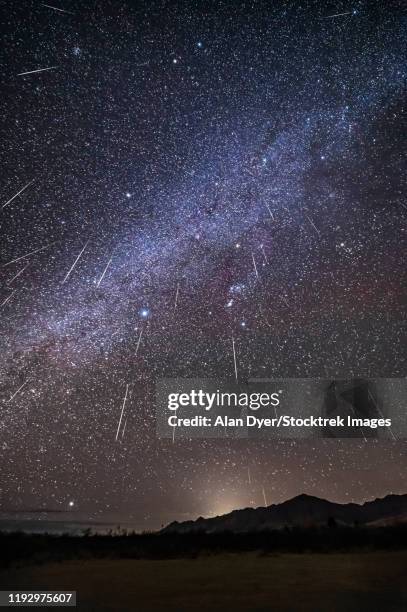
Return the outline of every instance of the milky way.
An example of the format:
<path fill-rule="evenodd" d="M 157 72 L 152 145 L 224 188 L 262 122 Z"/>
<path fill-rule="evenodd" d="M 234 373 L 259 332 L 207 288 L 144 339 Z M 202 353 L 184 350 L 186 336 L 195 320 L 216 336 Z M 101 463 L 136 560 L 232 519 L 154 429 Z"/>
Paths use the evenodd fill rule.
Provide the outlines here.
<path fill-rule="evenodd" d="M 69 512 L 69 519 L 116 519 L 142 527 L 155 527 L 168 520 L 226 511 L 233 507 L 263 504 L 264 490 L 270 503 L 304 491 L 342 501 L 406 491 L 407 456 L 404 442 L 352 441 L 163 441 L 155 436 L 154 385 L 162 376 L 235 378 L 233 345 L 239 377 L 302 377 L 405 376 L 405 240 L 407 211 L 403 162 L 406 120 L 405 15 L 401 3 L 235 2 L 90 2 L 87 8 L 75 0 L 53 8 L 36 2 L 5 3 L 2 113 L 5 141 L 1 187 L 1 398 L 0 445 L 2 456 L 1 508 L 5 511 L 51 509 Z M 127 387 L 123 435 L 115 435 Z"/>

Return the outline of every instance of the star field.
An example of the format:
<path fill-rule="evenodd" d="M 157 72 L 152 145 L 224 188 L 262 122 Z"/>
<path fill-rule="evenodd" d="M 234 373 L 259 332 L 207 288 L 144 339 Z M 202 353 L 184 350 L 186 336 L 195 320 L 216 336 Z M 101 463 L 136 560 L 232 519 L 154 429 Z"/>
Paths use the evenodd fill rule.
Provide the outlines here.
<path fill-rule="evenodd" d="M 406 75 L 405 46 L 406 14 L 401 2 L 194 2 L 66 1 L 48 5 L 32 1 L 15 4 L 4 0 L 2 71 L 1 75 L 3 139 L 1 202 L 1 328 L 0 389 L 1 509 L 6 512 L 46 508 L 68 511 L 71 518 L 127 521 L 141 528 L 250 505 L 263 505 L 263 486 L 270 504 L 305 491 L 339 501 L 358 501 L 392 492 L 406 493 L 407 454 L 404 442 L 329 441 L 159 440 L 155 435 L 154 384 L 161 377 L 234 378 L 233 338 L 240 380 L 256 377 L 402 377 L 406 375 L 405 324 L 406 283 L 405 118 Z M 128 397 L 118 440 L 116 429 L 127 384 Z"/>

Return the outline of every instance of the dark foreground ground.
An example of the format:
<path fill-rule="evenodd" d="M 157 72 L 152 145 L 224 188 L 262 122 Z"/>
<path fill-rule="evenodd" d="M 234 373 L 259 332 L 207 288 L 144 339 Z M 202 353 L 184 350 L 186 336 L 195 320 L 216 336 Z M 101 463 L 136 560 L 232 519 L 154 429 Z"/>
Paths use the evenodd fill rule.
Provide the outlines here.
<path fill-rule="evenodd" d="M 220 611 L 225 612 L 296 611 L 329 612 L 405 612 L 407 608 L 407 551 L 311 554 L 275 553 L 267 555 L 255 553 L 204 555 L 191 559 L 146 560 L 142 559 L 96 559 L 63 561 L 10 569 L 0 572 L 1 588 L 28 589 L 77 590 L 78 610 L 124 612 L 128 611 L 143 612 L 155 611 L 182 612 Z"/>

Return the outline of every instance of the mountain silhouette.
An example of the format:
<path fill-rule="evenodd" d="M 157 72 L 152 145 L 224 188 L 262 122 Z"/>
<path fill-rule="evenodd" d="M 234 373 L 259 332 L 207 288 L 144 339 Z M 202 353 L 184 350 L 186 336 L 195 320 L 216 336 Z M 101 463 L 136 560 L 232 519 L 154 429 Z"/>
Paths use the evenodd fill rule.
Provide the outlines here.
<path fill-rule="evenodd" d="M 244 533 L 266 530 L 281 529 L 288 527 L 308 527 L 331 524 L 376 526 L 407 522 L 407 494 L 401 495 L 391 495 L 361 504 L 351 503 L 341 504 L 305 494 L 301 494 L 280 504 L 271 505 L 267 507 L 249 508 L 233 511 L 227 514 L 206 519 L 201 517 L 194 521 L 173 522 L 161 530 L 161 533 L 194 533 L 198 532 L 213 533 L 225 532 Z"/>

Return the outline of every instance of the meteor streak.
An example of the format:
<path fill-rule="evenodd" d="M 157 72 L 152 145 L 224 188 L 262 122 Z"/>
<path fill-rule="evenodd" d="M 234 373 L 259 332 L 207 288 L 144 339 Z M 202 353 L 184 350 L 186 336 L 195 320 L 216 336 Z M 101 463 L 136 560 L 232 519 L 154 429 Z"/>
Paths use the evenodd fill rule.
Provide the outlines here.
<path fill-rule="evenodd" d="M 112 257 L 111 257 L 108 262 L 97 284 L 97 287 L 99 287 L 105 275 L 108 268 L 109 267 L 112 260 Z"/>
<path fill-rule="evenodd" d="M 29 75 L 30 74 L 39 73 L 39 72 L 52 70 L 58 68 L 58 66 L 54 66 L 52 67 L 48 67 L 34 70 L 21 73 L 18 73 L 17 76 Z"/>
<path fill-rule="evenodd" d="M 323 17 L 326 19 L 334 18 L 338 17 L 352 14 L 352 12 L 344 12 L 342 13 L 341 13 L 330 15 Z"/>
<path fill-rule="evenodd" d="M 23 273 L 28 266 L 29 266 L 30 262 L 27 262 L 25 266 L 16 274 L 11 279 L 11 280 L 7 282 L 7 285 L 9 285 Z"/>
<path fill-rule="evenodd" d="M 257 277 L 258 279 L 259 277 L 259 276 L 256 263 L 255 258 L 253 252 L 252 255 L 253 264 L 255 272 L 255 273 Z"/>
<path fill-rule="evenodd" d="M 21 256 L 2 265 L 5 267 L 20 260 L 35 254 L 44 250 L 56 243 L 54 242 L 42 247 L 41 247 L 28 253 Z"/>
<path fill-rule="evenodd" d="M 74 269 L 82 255 L 88 244 L 89 240 L 88 240 L 80 252 L 70 269 L 66 275 L 62 283 L 65 283 Z"/>
<path fill-rule="evenodd" d="M 124 423 L 124 424 L 122 432 L 122 436 L 121 436 L 123 439 L 125 431 L 127 423 L 127 418 Z"/>
<path fill-rule="evenodd" d="M 23 192 L 36 180 L 34 179 L 33 179 L 28 183 L 19 191 L 2 206 L 2 210 Z"/>
<path fill-rule="evenodd" d="M 179 291 L 179 282 L 177 285 L 176 293 L 175 297 L 174 310 L 176 310 L 177 306 L 178 297 Z"/>
<path fill-rule="evenodd" d="M 127 400 L 129 384 L 126 385 L 126 390 L 123 402 L 121 413 L 120 417 L 116 434 L 116 441 L 117 441 L 120 429 L 122 419 L 125 407 L 126 401 Z"/>
<path fill-rule="evenodd" d="M 29 379 L 27 379 L 15 392 L 10 398 L 7 402 L 8 403 L 12 401 L 23 388 L 27 383 Z"/>
<path fill-rule="evenodd" d="M 234 338 L 232 335 L 232 343 L 233 353 L 234 363 L 234 367 L 236 382 L 238 382 L 237 362 L 236 360 L 235 343 Z"/>
<path fill-rule="evenodd" d="M 13 296 L 16 291 L 17 290 L 13 290 L 11 294 L 4 300 L 0 306 L 0 308 L 1 308 L 6 305 Z"/>
<path fill-rule="evenodd" d="M 268 205 L 266 205 L 266 207 L 273 221 L 275 221 L 275 218 L 273 213 Z"/>
<path fill-rule="evenodd" d="M 142 335 L 142 331 L 141 329 L 137 344 L 135 354 L 136 357 L 137 355 L 140 344 Z"/>
<path fill-rule="evenodd" d="M 262 486 L 262 490 L 265 506 L 267 507 L 268 505 L 265 491 L 264 486 Z"/>
<path fill-rule="evenodd" d="M 319 236 L 320 236 L 320 232 L 318 228 L 317 228 L 315 224 L 312 220 L 308 215 L 306 215 L 308 220 L 309 220 L 310 223 L 313 227 L 318 235 Z"/>
<path fill-rule="evenodd" d="M 42 3 L 42 7 L 43 6 L 56 11 L 73 15 L 75 14 L 71 12 L 66 10 L 62 9 L 46 4 Z"/>
<path fill-rule="evenodd" d="M 265 250 L 263 245 L 260 246 L 262 247 L 260 247 L 266 264 L 268 264 L 268 260 L 266 255 Z"/>

